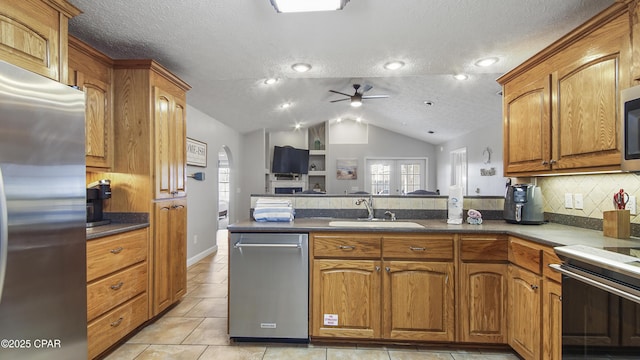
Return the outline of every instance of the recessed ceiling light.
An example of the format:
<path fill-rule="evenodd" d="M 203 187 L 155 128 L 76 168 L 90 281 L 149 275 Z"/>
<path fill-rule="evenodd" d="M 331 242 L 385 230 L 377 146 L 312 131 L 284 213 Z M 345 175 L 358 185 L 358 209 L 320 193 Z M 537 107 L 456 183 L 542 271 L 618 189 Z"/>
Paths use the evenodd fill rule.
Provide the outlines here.
<path fill-rule="evenodd" d="M 325 0 L 321 1 L 317 0 L 312 1 L 286 0 L 271 0 L 271 3 L 278 13 L 297 12 L 325 11 L 340 10 L 350 1 L 348 0 Z"/>
<path fill-rule="evenodd" d="M 435 104 L 431 101 L 427 100 L 423 102 L 425 103 L 424 104 L 427 106 L 432 106 Z"/>
<path fill-rule="evenodd" d="M 281 105 L 279 106 L 283 109 L 286 109 L 290 107 L 291 107 L 292 104 L 288 102 L 284 103 Z"/>
<path fill-rule="evenodd" d="M 474 64 L 477 66 L 482 67 L 486 67 L 494 64 L 498 62 L 500 60 L 496 57 L 490 57 L 486 58 L 480 59 Z"/>
<path fill-rule="evenodd" d="M 336 121 L 338 123 L 339 123 L 343 120 L 341 118 L 337 118 Z"/>
<path fill-rule="evenodd" d="M 402 68 L 405 64 L 404 62 L 400 61 L 391 61 L 393 62 L 389 62 L 384 65 L 384 68 L 390 70 L 396 70 Z"/>
<path fill-rule="evenodd" d="M 295 127 L 295 129 L 300 129 L 301 128 L 301 124 L 296 124 Z"/>
<path fill-rule="evenodd" d="M 357 118 L 356 119 L 357 122 L 361 122 L 363 120 L 359 117 Z"/>
<path fill-rule="evenodd" d="M 466 80 L 468 79 L 468 75 L 464 74 L 458 74 L 454 75 L 454 78 L 458 80 Z"/>
<path fill-rule="evenodd" d="M 279 81 L 278 80 L 277 78 L 269 78 L 264 81 L 264 84 L 270 85 L 274 84 Z"/>
<path fill-rule="evenodd" d="M 292 69 L 297 72 L 301 72 L 301 73 L 309 71 L 312 68 L 311 65 L 304 63 L 297 63 L 292 65 Z"/>

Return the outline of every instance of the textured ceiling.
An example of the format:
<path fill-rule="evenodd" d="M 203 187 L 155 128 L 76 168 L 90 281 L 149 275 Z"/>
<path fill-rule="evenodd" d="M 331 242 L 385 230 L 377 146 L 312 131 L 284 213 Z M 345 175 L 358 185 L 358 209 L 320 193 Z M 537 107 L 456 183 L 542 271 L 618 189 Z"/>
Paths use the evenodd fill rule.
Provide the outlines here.
<path fill-rule="evenodd" d="M 435 144 L 441 143 L 484 126 L 501 122 L 501 97 L 495 94 L 501 89 L 494 80 L 614 2 L 607 0 L 351 0 L 342 11 L 330 12 L 281 14 L 275 12 L 268 0 L 112 0 L 108 1 L 68 0 L 84 12 L 70 21 L 69 32 L 113 58 L 153 58 L 194 87 L 187 95 L 189 104 L 242 133 L 264 128 L 271 130 L 291 129 L 297 122 L 306 126 L 329 120 L 361 117 L 365 122 Z M 352 94 L 352 83 L 364 83 L 372 85 L 369 95 L 388 94 L 390 99 L 365 100 L 362 107 L 354 109 L 347 102 L 329 103 L 342 97 L 331 93 L 330 89 Z M 501 60 L 491 67 L 481 68 L 474 65 L 478 58 L 496 56 Z M 296 73 L 289 67 L 298 61 L 313 65 L 312 71 L 302 74 Z M 385 70 L 382 65 L 391 60 L 402 60 L 407 66 L 395 71 Z M 451 75 L 459 72 L 469 73 L 467 81 L 456 81 Z M 269 87 L 262 82 L 268 77 L 277 77 L 281 81 Z M 291 101 L 292 107 L 284 110 L 278 106 Z M 424 106 L 424 100 L 432 101 L 434 106 Z"/>

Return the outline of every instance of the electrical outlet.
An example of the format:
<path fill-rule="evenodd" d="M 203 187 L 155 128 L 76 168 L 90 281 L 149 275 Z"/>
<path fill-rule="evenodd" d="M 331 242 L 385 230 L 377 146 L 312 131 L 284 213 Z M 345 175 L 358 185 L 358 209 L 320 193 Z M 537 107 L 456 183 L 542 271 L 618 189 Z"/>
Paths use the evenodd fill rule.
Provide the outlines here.
<path fill-rule="evenodd" d="M 573 208 L 573 197 L 571 193 L 565 193 L 564 198 L 565 196 L 565 208 L 569 209 Z"/>
<path fill-rule="evenodd" d="M 625 209 L 630 211 L 630 214 L 635 215 L 637 215 L 636 206 L 636 197 L 634 196 L 629 196 L 629 199 L 625 207 Z"/>
<path fill-rule="evenodd" d="M 574 205 L 575 209 L 580 209 L 580 210 L 584 209 L 583 195 L 581 193 L 577 193 L 575 194 L 574 195 Z"/>

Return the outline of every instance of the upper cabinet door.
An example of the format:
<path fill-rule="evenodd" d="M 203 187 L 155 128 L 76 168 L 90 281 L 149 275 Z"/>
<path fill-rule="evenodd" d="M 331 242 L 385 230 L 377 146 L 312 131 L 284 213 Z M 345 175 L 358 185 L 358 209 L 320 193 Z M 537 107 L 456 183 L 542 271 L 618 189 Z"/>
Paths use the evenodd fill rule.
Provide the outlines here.
<path fill-rule="evenodd" d="M 0 1 L 0 26 L 1 30 L 0 43 L 0 59 L 55 80 L 65 83 L 67 82 L 67 41 L 68 19 L 79 14 L 79 10 L 63 0 L 51 0 L 47 1 L 35 0 L 22 0 L 18 1 Z"/>
<path fill-rule="evenodd" d="M 155 160 L 156 188 L 155 199 L 179 197 L 186 196 L 186 115 L 184 102 L 158 87 L 154 85 L 153 90 L 154 94 Z"/>
<path fill-rule="evenodd" d="M 174 183 L 173 188 L 176 197 L 181 197 L 186 195 L 186 105 L 181 99 L 175 98 L 175 103 L 173 121 L 174 119 L 173 135 L 173 143 L 176 144 L 172 147 L 173 153 L 173 173 L 172 177 Z"/>
<path fill-rule="evenodd" d="M 551 134 L 550 77 L 543 74 L 534 81 L 522 86 L 518 84 L 510 84 L 505 87 L 504 111 L 504 165 L 506 174 L 550 170 L 551 166 L 550 161 L 551 152 L 550 148 Z"/>

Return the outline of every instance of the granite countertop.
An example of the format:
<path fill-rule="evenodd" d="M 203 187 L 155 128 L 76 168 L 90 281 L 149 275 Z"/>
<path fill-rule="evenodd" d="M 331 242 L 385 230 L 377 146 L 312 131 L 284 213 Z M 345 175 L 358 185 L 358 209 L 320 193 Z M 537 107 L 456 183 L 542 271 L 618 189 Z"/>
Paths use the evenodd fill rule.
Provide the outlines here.
<path fill-rule="evenodd" d="M 131 222 L 129 223 L 113 223 L 94 227 L 86 228 L 86 239 L 91 240 L 107 236 L 113 235 L 147 227 L 149 226 L 149 222 Z"/>
<path fill-rule="evenodd" d="M 300 232 L 323 231 L 364 232 L 398 232 L 415 233 L 444 232 L 467 233 L 502 233 L 512 235 L 546 245 L 551 246 L 573 245 L 578 244 L 600 248 L 607 247 L 619 247 L 640 246 L 640 238 L 620 239 L 605 237 L 601 231 L 587 229 L 552 223 L 547 223 L 540 225 L 528 225 L 510 224 L 500 220 L 485 220 L 482 225 L 473 225 L 467 224 L 455 225 L 447 224 L 445 220 L 403 219 L 398 221 L 409 221 L 421 224 L 425 228 L 388 228 L 366 227 L 339 227 L 329 226 L 329 222 L 337 220 L 354 220 L 351 219 L 314 218 L 299 218 L 290 223 L 284 222 L 257 222 L 250 220 L 241 221 L 228 226 L 229 232 Z"/>

